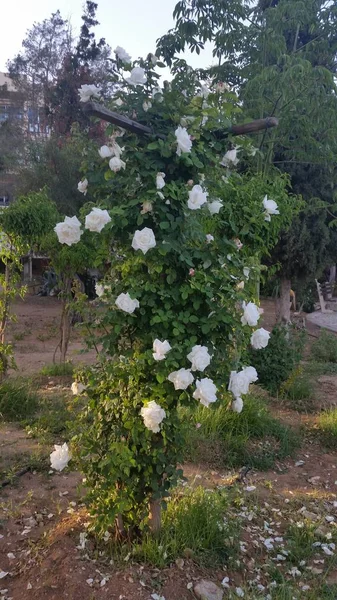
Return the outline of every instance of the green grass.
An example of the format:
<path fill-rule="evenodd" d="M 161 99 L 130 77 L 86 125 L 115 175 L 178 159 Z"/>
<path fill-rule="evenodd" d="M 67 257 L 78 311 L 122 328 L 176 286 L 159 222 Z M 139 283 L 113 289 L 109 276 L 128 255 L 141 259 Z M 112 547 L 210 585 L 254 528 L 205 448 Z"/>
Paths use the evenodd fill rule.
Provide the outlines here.
<path fill-rule="evenodd" d="M 331 333 L 326 330 L 322 330 L 319 337 L 313 344 L 311 350 L 312 357 L 316 360 L 322 362 L 326 362 L 337 363 L 337 336 Z"/>
<path fill-rule="evenodd" d="M 314 431 L 315 431 L 324 445 L 329 448 L 337 448 L 337 407 L 329 410 L 325 411 L 318 415 Z"/>
<path fill-rule="evenodd" d="M 242 414 L 235 413 L 225 407 L 207 408 L 200 406 L 194 411 L 185 408 L 181 410 L 181 419 L 186 425 L 186 459 L 195 462 L 207 463 L 218 468 L 248 466 L 260 469 L 269 469 L 276 460 L 292 454 L 298 445 L 298 436 L 288 427 L 270 415 L 266 405 L 261 399 L 250 396 L 245 399 Z M 200 429 L 195 428 L 197 423 L 201 425 Z"/>
<path fill-rule="evenodd" d="M 4 381 L 0 386 L 0 416 L 4 421 L 15 422 L 28 418 L 35 414 L 39 405 L 39 398 L 37 394 L 26 382 L 18 380 L 9 380 Z"/>
<path fill-rule="evenodd" d="M 132 559 L 159 567 L 163 567 L 178 558 L 183 558 L 187 555 L 200 565 L 216 567 L 228 563 L 238 556 L 238 538 L 240 531 L 239 521 L 224 524 L 224 518 L 229 501 L 227 491 L 208 491 L 201 487 L 193 490 L 178 488 L 167 502 L 167 510 L 163 512 L 162 528 L 158 537 L 145 535 L 140 543 L 132 545 Z M 126 553 L 130 551 L 129 546 L 124 546 L 122 550 Z"/>
<path fill-rule="evenodd" d="M 67 437 L 69 421 L 73 417 L 70 413 L 70 408 L 65 399 L 61 396 L 57 396 L 53 395 L 52 397 L 40 398 L 39 409 L 36 415 L 22 423 L 30 437 L 37 439 L 40 443 L 47 444 L 57 443 Z"/>
<path fill-rule="evenodd" d="M 66 362 L 66 363 L 46 365 L 46 366 L 42 368 L 41 373 L 42 375 L 51 376 L 72 376 L 74 371 L 74 367 L 72 363 L 68 362 Z"/>
<path fill-rule="evenodd" d="M 309 376 L 334 375 L 337 375 L 337 364 L 330 362 L 322 362 L 315 360 L 313 360 L 304 364 L 304 372 Z"/>

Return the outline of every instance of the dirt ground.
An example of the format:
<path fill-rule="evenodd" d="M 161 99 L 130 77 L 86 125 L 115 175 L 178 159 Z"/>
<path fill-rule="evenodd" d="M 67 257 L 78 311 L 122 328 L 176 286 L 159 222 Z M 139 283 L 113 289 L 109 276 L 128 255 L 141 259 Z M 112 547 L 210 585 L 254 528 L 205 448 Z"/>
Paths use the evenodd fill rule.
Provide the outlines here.
<path fill-rule="evenodd" d="M 43 297 L 30 295 L 23 300 L 17 300 L 13 306 L 13 312 L 16 316 L 16 322 L 12 322 L 9 327 L 8 339 L 14 346 L 15 360 L 17 364 L 19 373 L 26 375 L 39 372 L 42 367 L 52 363 L 54 353 L 60 339 L 59 330 L 61 303 L 56 297 Z M 69 346 L 68 359 L 75 364 L 89 364 L 94 360 L 96 355 L 95 351 L 89 351 L 83 352 L 84 347 L 80 337 L 75 327 Z M 59 360 L 59 352 L 55 358 Z"/>
<path fill-rule="evenodd" d="M 190 589 L 192 584 L 203 578 L 219 583 L 226 576 L 230 576 L 236 586 L 241 584 L 242 575 L 228 572 L 226 565 L 221 569 L 206 570 L 196 566 L 192 559 L 185 557 L 182 563 L 161 570 L 139 565 L 126 565 L 122 568 L 80 548 L 80 533 L 85 531 L 86 519 L 85 509 L 81 503 L 81 476 L 77 473 L 43 473 L 28 472 L 0 490 L 0 598 L 8 600 L 64 600 L 151 600 L 154 594 L 167 600 L 191 600 L 194 596 Z M 308 506 L 318 498 L 337 507 L 337 455 L 324 452 L 316 442 L 308 440 L 295 457 L 278 463 L 272 471 L 261 473 L 252 471 L 241 483 L 242 487 L 255 485 L 258 501 L 281 513 L 281 508 L 296 498 Z M 11 338 L 15 346 L 15 356 L 20 374 L 31 374 L 40 371 L 43 365 L 51 363 L 58 340 L 59 301 L 54 298 L 29 297 L 23 302 L 17 302 L 14 309 L 19 321 L 11 326 Z M 0 426 L 0 457 L 10 459 L 13 453 L 33 453 L 39 449 L 39 444 L 28 437 L 25 431 L 14 426 Z M 222 487 L 230 484 L 235 473 L 212 471 L 202 465 L 184 465 L 184 473 L 190 482 L 207 487 Z M 319 384 L 321 408 L 327 406 L 327 397 L 332 405 L 337 405 L 337 377 L 325 376 Z M 285 422 L 299 428 L 310 416 L 275 405 L 274 412 Z M 79 337 L 75 334 L 70 345 L 69 358 L 76 363 L 94 361 L 94 353 L 79 354 L 82 347 Z M 264 326 L 269 329 L 275 321 L 274 303 L 267 301 L 264 305 Z M 249 552 L 241 558 L 245 569 L 249 571 L 253 559 Z M 310 335 L 317 336 L 317 328 L 311 326 Z M 54 381 L 46 381 L 46 388 L 54 386 Z M 247 527 L 247 541 L 251 534 Z M 282 528 L 282 518 L 278 527 Z"/>

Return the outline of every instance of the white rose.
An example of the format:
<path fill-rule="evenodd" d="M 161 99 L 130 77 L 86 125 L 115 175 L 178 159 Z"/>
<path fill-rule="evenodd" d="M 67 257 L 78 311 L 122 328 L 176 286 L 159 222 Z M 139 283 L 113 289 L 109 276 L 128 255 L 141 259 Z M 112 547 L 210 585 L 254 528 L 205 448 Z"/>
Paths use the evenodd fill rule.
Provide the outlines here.
<path fill-rule="evenodd" d="M 149 201 L 144 201 L 146 202 L 142 203 L 142 207 L 141 214 L 145 214 L 149 212 L 152 212 L 153 208 L 153 206 L 151 202 Z"/>
<path fill-rule="evenodd" d="M 160 424 L 166 416 L 166 411 L 159 406 L 155 401 L 150 401 L 147 405 L 142 408 L 140 412 L 144 422 L 145 427 L 150 430 L 154 433 L 158 433 L 160 430 Z"/>
<path fill-rule="evenodd" d="M 92 96 L 93 97 L 99 98 L 102 89 L 93 84 L 87 85 L 89 84 L 83 84 L 78 90 L 78 91 L 80 98 L 80 102 L 86 102 L 90 100 Z"/>
<path fill-rule="evenodd" d="M 143 68 L 139 67 L 134 67 L 131 71 L 130 78 L 127 79 L 128 83 L 135 86 L 139 85 L 143 85 L 146 83 L 147 79 L 145 75 L 145 71 Z"/>
<path fill-rule="evenodd" d="M 151 107 L 152 109 L 152 103 L 149 101 L 144 101 L 142 106 L 144 111 L 147 112 Z"/>
<path fill-rule="evenodd" d="M 266 347 L 267 347 L 269 340 L 270 336 L 270 332 L 264 329 L 265 328 L 260 328 L 253 333 L 250 340 L 251 344 L 254 349 L 262 349 Z"/>
<path fill-rule="evenodd" d="M 248 302 L 250 303 L 243 302 L 242 309 L 243 307 L 244 312 L 243 316 L 241 318 L 241 323 L 244 325 L 248 324 L 249 326 L 254 327 L 256 326 L 258 321 L 260 317 L 260 313 L 259 308 L 252 302 Z"/>
<path fill-rule="evenodd" d="M 101 158 L 105 159 L 106 158 L 110 158 L 112 155 L 111 147 L 110 149 L 107 145 L 103 145 L 98 151 L 99 154 Z"/>
<path fill-rule="evenodd" d="M 249 367 L 245 367 L 242 371 L 245 375 L 249 381 L 249 383 L 253 383 L 257 381 L 258 380 L 258 376 L 257 372 L 255 368 L 251 366 L 247 366 Z"/>
<path fill-rule="evenodd" d="M 85 228 L 93 232 L 101 232 L 105 225 L 111 221 L 111 218 L 107 210 L 103 210 L 99 208 L 94 207 L 89 214 L 85 217 Z"/>
<path fill-rule="evenodd" d="M 74 217 L 65 217 L 64 222 L 59 223 L 54 227 L 54 231 L 56 232 L 58 239 L 61 244 L 67 244 L 69 247 L 73 244 L 78 243 L 83 232 L 81 229 L 81 224 L 75 215 Z"/>
<path fill-rule="evenodd" d="M 152 94 L 152 99 L 157 101 L 158 102 L 162 103 L 164 99 L 163 96 L 163 92 L 160 87 L 157 87 L 153 89 Z"/>
<path fill-rule="evenodd" d="M 88 181 L 87 179 L 83 179 L 85 180 L 79 182 L 78 185 L 78 191 L 84 194 L 85 196 L 87 193 Z"/>
<path fill-rule="evenodd" d="M 186 128 L 179 126 L 178 127 L 175 131 L 175 134 L 177 142 L 178 147 L 176 152 L 179 157 L 182 153 L 190 153 L 191 151 L 192 146 L 192 142 Z"/>
<path fill-rule="evenodd" d="M 146 227 L 141 230 L 137 230 L 134 234 L 132 242 L 132 247 L 136 250 L 141 250 L 145 256 L 148 250 L 156 246 L 156 242 L 153 230 Z"/>
<path fill-rule="evenodd" d="M 214 236 L 210 234 L 206 234 L 206 239 L 207 243 L 212 243 L 210 242 L 214 241 Z"/>
<path fill-rule="evenodd" d="M 241 397 L 241 395 L 247 394 L 249 390 L 249 386 L 251 382 L 251 380 L 248 373 L 243 370 L 239 372 L 233 371 L 231 372 L 228 390 L 232 393 L 235 398 Z"/>
<path fill-rule="evenodd" d="M 114 157 L 110 159 L 109 164 L 110 169 L 114 172 L 117 172 L 122 169 L 125 169 L 126 165 L 126 163 L 116 156 L 114 156 Z"/>
<path fill-rule="evenodd" d="M 105 295 L 106 291 L 110 291 L 110 287 L 99 283 L 97 282 L 95 285 L 95 289 L 96 295 L 100 298 Z"/>
<path fill-rule="evenodd" d="M 55 450 L 50 454 L 51 467 L 58 471 L 62 471 L 67 465 L 71 458 L 71 455 L 67 443 L 62 444 L 64 445 L 54 445 Z"/>
<path fill-rule="evenodd" d="M 155 339 L 153 343 L 153 351 L 154 349 L 153 357 L 156 361 L 160 361 L 165 359 L 166 358 L 166 354 L 171 350 L 171 346 L 167 340 L 164 340 L 162 343 L 159 339 Z"/>
<path fill-rule="evenodd" d="M 226 167 L 228 168 L 232 166 L 236 166 L 238 164 L 239 160 L 237 157 L 237 148 L 234 148 L 234 149 L 227 151 L 222 160 L 220 163 L 221 165 Z"/>
<path fill-rule="evenodd" d="M 129 294 L 130 293 L 121 293 L 116 299 L 115 303 L 117 307 L 127 313 L 131 314 L 136 310 L 134 309 L 139 308 L 139 301 L 136 299 L 132 299 Z"/>
<path fill-rule="evenodd" d="M 268 199 L 267 195 L 266 195 L 263 200 L 263 204 L 265 211 L 265 220 L 267 221 L 271 221 L 271 215 L 281 214 L 279 212 L 277 203 L 274 200 Z"/>
<path fill-rule="evenodd" d="M 74 395 L 80 395 L 86 388 L 86 386 L 80 382 L 74 381 L 71 386 L 71 390 L 73 394 Z"/>
<path fill-rule="evenodd" d="M 241 248 L 242 250 L 243 244 L 239 238 L 235 238 L 233 241 L 239 251 Z"/>
<path fill-rule="evenodd" d="M 192 363 L 191 370 L 193 371 L 197 370 L 202 371 L 209 365 L 211 361 L 211 357 L 208 352 L 208 348 L 206 346 L 196 345 L 192 349 L 192 351 L 187 355 L 187 359 Z"/>
<path fill-rule="evenodd" d="M 233 412 L 240 413 L 242 412 L 243 406 L 243 401 L 241 397 L 237 397 L 232 403 L 231 407 L 233 411 Z"/>
<path fill-rule="evenodd" d="M 223 203 L 219 200 L 215 200 L 211 202 L 208 202 L 207 207 L 211 215 L 218 214 L 223 205 Z"/>
<path fill-rule="evenodd" d="M 240 290 L 244 289 L 245 285 L 245 283 L 246 282 L 242 281 L 240 282 L 236 285 L 236 289 L 239 290 Z"/>
<path fill-rule="evenodd" d="M 230 87 L 227 83 L 223 82 L 218 82 L 216 85 L 216 92 L 221 93 L 225 92 L 226 91 L 230 91 Z"/>
<path fill-rule="evenodd" d="M 216 402 L 217 398 L 216 397 L 217 388 L 211 379 L 207 378 L 205 378 L 196 381 L 196 389 L 193 394 L 193 397 L 198 400 L 200 400 L 200 403 L 207 407 L 208 407 L 210 403 Z"/>
<path fill-rule="evenodd" d="M 171 372 L 168 376 L 168 380 L 174 384 L 175 390 L 179 390 L 181 389 L 185 390 L 194 380 L 193 376 L 190 369 L 181 368 L 177 371 Z"/>
<path fill-rule="evenodd" d="M 188 203 L 188 207 L 192 210 L 200 209 L 201 206 L 207 202 L 207 199 L 208 193 L 204 191 L 200 185 L 194 185 L 191 191 L 188 193 L 189 197 Z"/>
<path fill-rule="evenodd" d="M 166 174 L 162 172 L 158 172 L 156 178 L 156 184 L 157 190 L 161 190 L 165 185 L 165 180 L 164 182 L 165 175 Z"/>
<path fill-rule="evenodd" d="M 117 46 L 114 51 L 114 52 L 119 60 L 126 64 L 130 64 L 132 60 L 130 55 L 125 51 L 125 49 L 119 46 Z"/>

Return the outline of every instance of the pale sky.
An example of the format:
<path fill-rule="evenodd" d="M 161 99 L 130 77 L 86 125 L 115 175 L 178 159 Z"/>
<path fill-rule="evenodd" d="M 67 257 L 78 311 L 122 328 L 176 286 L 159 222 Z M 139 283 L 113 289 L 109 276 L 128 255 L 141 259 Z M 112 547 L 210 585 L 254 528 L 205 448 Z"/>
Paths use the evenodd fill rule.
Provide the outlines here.
<path fill-rule="evenodd" d="M 113 50 L 118 45 L 123 46 L 133 59 L 141 56 L 145 56 L 150 52 L 154 52 L 156 39 L 165 33 L 173 26 L 172 12 L 178 0 L 95 0 L 98 5 L 97 19 L 101 24 L 95 29 L 97 38 L 104 37 Z M 7 60 L 14 57 L 21 49 L 21 44 L 27 30 L 31 28 L 34 22 L 39 22 L 48 17 L 59 8 L 63 18 L 70 18 L 74 29 L 74 33 L 78 34 L 81 23 L 82 0 L 3 0 L 2 21 L 3 25 L 0 38 L 0 71 L 6 71 L 6 64 Z M 206 67 L 212 63 L 211 49 L 207 48 L 199 57 L 195 54 L 186 57 L 193 67 Z"/>

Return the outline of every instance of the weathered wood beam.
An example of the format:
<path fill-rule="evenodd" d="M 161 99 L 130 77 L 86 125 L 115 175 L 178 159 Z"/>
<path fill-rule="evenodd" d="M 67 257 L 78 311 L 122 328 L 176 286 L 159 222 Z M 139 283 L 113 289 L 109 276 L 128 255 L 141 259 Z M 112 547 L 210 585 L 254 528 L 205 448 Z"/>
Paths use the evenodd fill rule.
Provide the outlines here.
<path fill-rule="evenodd" d="M 125 116 L 110 110 L 95 102 L 86 102 L 83 107 L 83 111 L 89 116 L 94 116 L 132 132 L 138 134 L 147 134 L 152 135 L 165 140 L 165 135 L 154 132 L 150 127 L 141 124 Z M 232 133 L 233 136 L 259 132 L 274 127 L 278 125 L 278 120 L 274 117 L 267 117 L 267 118 L 254 121 L 240 125 L 234 125 L 226 131 L 217 131 L 216 134 L 220 137 L 225 137 Z"/>

